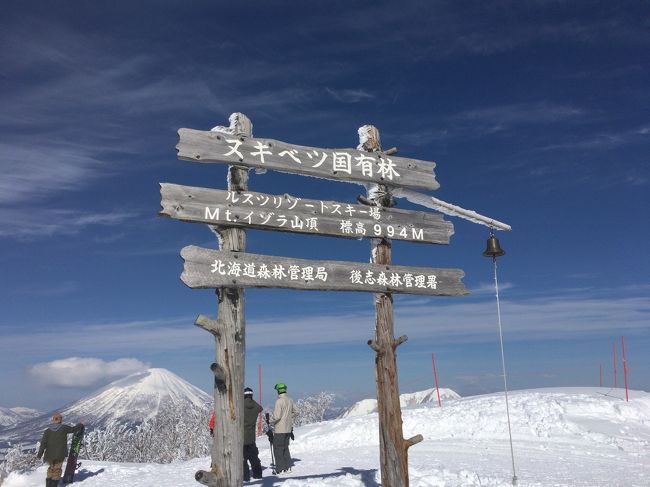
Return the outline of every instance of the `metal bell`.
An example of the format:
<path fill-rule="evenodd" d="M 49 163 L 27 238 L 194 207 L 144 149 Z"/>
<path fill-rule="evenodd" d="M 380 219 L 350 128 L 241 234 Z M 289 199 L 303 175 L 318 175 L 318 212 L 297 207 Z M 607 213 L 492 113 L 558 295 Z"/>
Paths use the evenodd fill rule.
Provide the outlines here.
<path fill-rule="evenodd" d="M 495 258 L 496 257 L 502 256 L 506 253 L 500 246 L 499 240 L 492 234 L 487 241 L 487 246 L 485 250 L 482 255 L 487 257 L 491 257 Z"/>

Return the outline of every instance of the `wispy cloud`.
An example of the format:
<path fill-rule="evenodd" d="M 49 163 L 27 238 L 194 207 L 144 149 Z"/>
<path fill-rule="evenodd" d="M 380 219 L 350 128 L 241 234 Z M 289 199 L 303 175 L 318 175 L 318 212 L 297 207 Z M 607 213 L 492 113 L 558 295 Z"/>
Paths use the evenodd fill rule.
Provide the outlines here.
<path fill-rule="evenodd" d="M 327 87 L 329 88 L 325 88 L 326 93 L 336 100 L 340 102 L 347 103 L 357 103 L 363 101 L 371 100 L 376 97 L 374 95 L 362 89 L 334 89 Z"/>
<path fill-rule="evenodd" d="M 75 322 L 50 324 L 46 323 L 16 324 L 12 331 L 4 331 L 0 349 L 0 356 L 9 357 L 19 349 L 24 356 L 30 357 L 57 356 L 69 354 L 73 342 L 75 350 L 84 350 L 90 355 L 130 353 L 134 355 L 148 351 L 168 351 L 205 346 L 205 333 L 192 325 L 195 317 L 186 316 L 181 318 L 175 317 L 156 320 L 140 320 L 116 322 Z M 31 330 L 27 334 L 22 330 Z"/>
<path fill-rule="evenodd" d="M 28 295 L 32 297 L 59 297 L 71 295 L 79 291 L 81 286 L 79 282 L 61 280 L 56 283 L 56 285 L 43 287 L 36 283 L 31 283 L 30 285 L 18 287 L 13 289 L 12 294 L 15 292 L 17 294 Z"/>
<path fill-rule="evenodd" d="M 474 296 L 495 295 L 495 286 L 493 282 L 488 282 L 484 283 L 479 283 L 476 285 L 472 286 L 471 292 Z M 509 290 L 515 287 L 514 283 L 504 282 L 500 282 L 499 287 L 500 291 L 504 291 Z"/>
<path fill-rule="evenodd" d="M 566 294 L 550 295 L 515 301 L 502 298 L 501 303 L 503 329 L 507 340 L 523 340 L 528 341 L 609 336 L 613 333 L 638 332 L 647 330 L 650 321 L 650 300 L 647 295 L 618 297 L 604 295 L 598 296 L 578 292 L 572 295 Z M 71 342 L 91 354 L 116 353 L 152 353 L 171 350 L 194 349 L 207 349 L 210 345 L 205 339 L 205 332 L 193 326 L 194 316 L 168 319 L 104 323 L 77 323 L 20 327 L 12 333 L 4 333 L 0 348 L 0 356 L 9 356 L 18 349 L 28 356 L 69 353 Z M 434 340 L 438 343 L 481 343 L 494 341 L 496 330 L 496 309 L 493 299 L 466 299 L 430 300 L 415 300 L 402 303 L 397 299 L 395 309 L 395 334 L 407 334 L 411 340 Z M 324 344 L 363 343 L 373 336 L 374 318 L 373 309 L 365 309 L 340 313 L 256 319 L 248 320 L 246 341 L 248 348 L 298 346 Z M 18 330 L 31 330 L 28 335 Z"/>
<path fill-rule="evenodd" d="M 264 110 L 295 105 L 319 97 L 315 89 L 292 87 L 280 82 L 278 68 L 275 83 L 267 77 L 264 91 L 247 89 L 242 83 L 241 71 L 235 67 L 193 66 L 192 70 L 201 71 L 191 76 L 181 70 L 158 72 L 161 66 L 190 61 L 165 59 L 171 55 L 162 50 L 154 58 L 136 54 L 124 57 L 116 49 L 102 49 L 104 40 L 100 37 L 86 36 L 52 22 L 31 21 L 29 39 L 25 40 L 24 30 L 14 26 L 0 33 L 0 61 L 12 67 L 14 86 L 0 91 L 0 128 L 5 136 L 0 144 L 0 204 L 10 206 L 31 200 L 40 201 L 60 192 L 82 190 L 99 178 L 129 170 L 123 160 L 138 156 L 144 164 L 157 149 L 154 145 L 167 130 L 173 138 L 174 125 L 166 122 L 165 114 L 174 114 L 177 120 L 183 118 L 192 107 L 200 106 L 217 113 L 224 113 L 237 97 L 239 111 L 249 107 Z M 259 77 L 247 69 L 246 83 L 253 83 L 249 78 L 260 78 L 270 63 L 257 67 Z M 34 66 L 39 66 L 38 77 L 32 71 Z M 173 141 L 169 148 L 173 152 Z"/>
<path fill-rule="evenodd" d="M 4 142 L 0 144 L 0 154 L 2 158 L 3 170 L 0 176 L 0 204 L 8 205 L 21 203 L 29 199 L 42 200 L 44 196 L 54 192 L 75 190 L 79 189 L 97 176 L 101 171 L 101 163 L 93 152 L 79 145 L 73 146 L 58 141 L 41 139 L 37 144 L 27 139 L 16 138 L 10 143 Z"/>
<path fill-rule="evenodd" d="M 489 134 L 524 125 L 551 124 L 563 121 L 581 119 L 586 115 L 585 110 L 576 107 L 546 102 L 538 102 L 536 103 L 524 103 L 487 107 L 463 111 L 452 116 L 450 120 L 460 122 L 461 126 L 470 125 L 473 131 L 479 129 L 482 133 Z"/>
<path fill-rule="evenodd" d="M 120 225 L 139 216 L 134 212 L 125 212 L 89 213 L 77 210 L 42 208 L 0 209 L 0 238 L 4 238 L 20 240 L 32 240 L 59 235 L 75 235 L 90 226 L 103 226 L 108 227 Z"/>
<path fill-rule="evenodd" d="M 77 388 L 85 388 L 106 381 L 113 380 L 148 369 L 148 365 L 134 358 L 123 358 L 111 361 L 106 361 L 98 358 L 71 357 L 37 364 L 29 368 L 30 375 L 40 383 L 53 387 L 59 386 Z"/>
<path fill-rule="evenodd" d="M 648 135 L 650 135 L 650 128 L 645 126 L 635 128 L 618 132 L 591 134 L 581 138 L 575 137 L 571 140 L 567 140 L 557 143 L 543 146 L 532 149 L 534 151 L 545 151 L 574 150 L 589 151 L 608 149 L 618 147 L 625 144 L 648 143 Z"/>
<path fill-rule="evenodd" d="M 381 52 L 386 45 L 402 46 L 403 59 L 422 61 L 428 59 L 433 60 L 461 55 L 487 56 L 512 51 L 533 45 L 548 45 L 579 46 L 606 43 L 610 45 L 650 45 L 650 36 L 640 14 L 636 15 L 633 10 L 620 9 L 613 5 L 594 11 L 588 2 L 521 2 L 510 0 L 502 2 L 471 2 L 461 5 L 454 2 L 423 2 L 401 3 L 398 9 L 374 9 L 372 15 L 368 15 L 368 4 L 361 2 L 346 7 L 346 15 L 341 16 L 339 11 L 333 8 L 319 12 L 318 22 L 306 22 L 298 28 L 312 38 L 329 38 L 335 50 L 348 54 Z"/>
<path fill-rule="evenodd" d="M 579 107 L 546 101 L 531 102 L 488 106 L 452 113 L 442 117 L 438 116 L 435 120 L 428 120 L 424 119 L 420 121 L 426 128 L 416 128 L 405 133 L 393 134 L 396 138 L 417 146 L 460 138 L 464 139 L 498 135 L 506 135 L 533 127 L 543 126 L 547 127 L 562 123 L 583 123 L 590 111 Z"/>

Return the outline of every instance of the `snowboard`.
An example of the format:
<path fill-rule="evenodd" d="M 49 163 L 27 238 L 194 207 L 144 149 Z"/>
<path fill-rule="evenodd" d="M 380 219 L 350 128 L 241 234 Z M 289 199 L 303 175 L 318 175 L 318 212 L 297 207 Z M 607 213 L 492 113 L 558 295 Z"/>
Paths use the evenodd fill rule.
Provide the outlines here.
<path fill-rule="evenodd" d="M 62 478 L 64 484 L 68 484 L 73 483 L 75 471 L 81 464 L 76 462 L 82 445 L 85 428 L 82 426 L 81 430 L 75 433 L 73 437 L 63 477 Z"/>

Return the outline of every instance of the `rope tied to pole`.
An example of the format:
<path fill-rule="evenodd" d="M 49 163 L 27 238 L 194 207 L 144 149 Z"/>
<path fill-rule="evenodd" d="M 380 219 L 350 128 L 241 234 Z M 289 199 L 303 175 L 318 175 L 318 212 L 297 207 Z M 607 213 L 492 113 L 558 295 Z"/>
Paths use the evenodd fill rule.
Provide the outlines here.
<path fill-rule="evenodd" d="M 511 424 L 509 410 L 508 390 L 505 363 L 502 328 L 501 321 L 500 304 L 497 271 L 496 254 L 493 257 L 494 276 L 496 296 L 498 325 L 499 334 L 503 376 L 507 418 L 508 430 L 513 472 L 512 485 L 517 485 L 517 479 L 515 465 L 513 444 L 512 439 Z"/>

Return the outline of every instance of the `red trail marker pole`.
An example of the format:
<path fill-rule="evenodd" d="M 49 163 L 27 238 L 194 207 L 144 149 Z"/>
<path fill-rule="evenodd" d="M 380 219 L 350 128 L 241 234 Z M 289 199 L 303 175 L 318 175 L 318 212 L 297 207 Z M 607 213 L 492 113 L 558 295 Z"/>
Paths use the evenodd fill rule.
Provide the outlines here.
<path fill-rule="evenodd" d="M 601 388 L 603 384 L 602 379 L 602 364 L 600 364 L 600 380 L 599 382 Z"/>
<path fill-rule="evenodd" d="M 432 353 L 432 359 L 433 369 L 435 381 L 436 388 L 439 406 L 440 408 L 441 406 L 441 400 L 438 385 L 437 371 L 436 369 L 434 353 Z"/>
<path fill-rule="evenodd" d="M 624 336 L 621 337 L 622 345 L 622 356 L 624 372 L 624 378 L 626 394 L 626 402 L 629 401 L 628 392 L 627 368 L 626 356 L 625 349 Z"/>
<path fill-rule="evenodd" d="M 617 377 L 616 358 L 616 345 L 614 341 L 613 346 L 613 363 L 614 383 L 614 388 L 618 387 L 617 386 Z"/>

